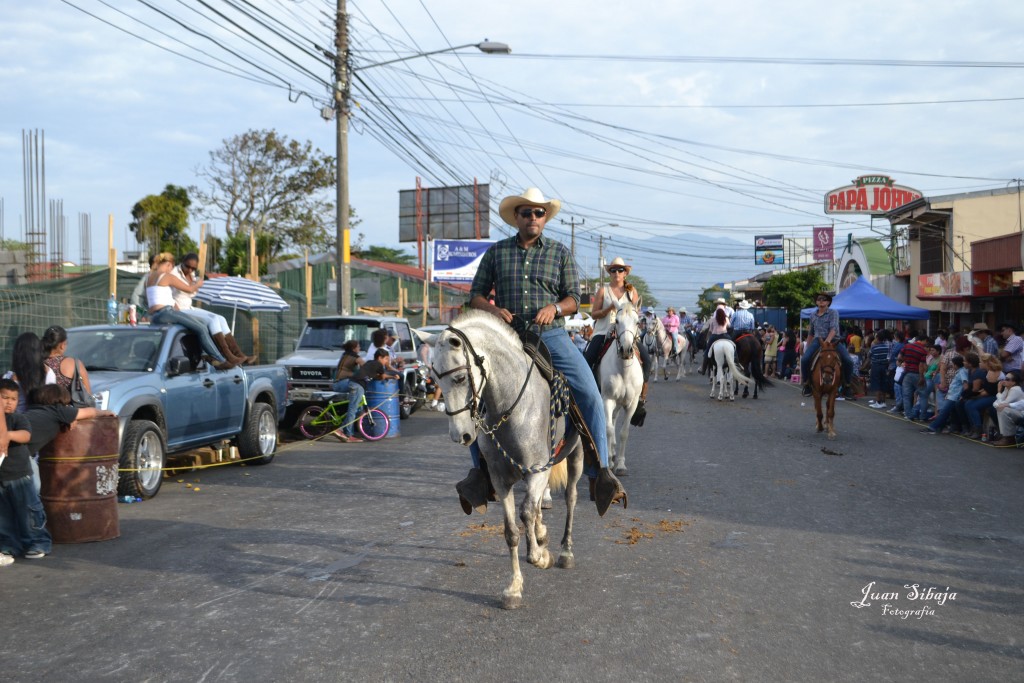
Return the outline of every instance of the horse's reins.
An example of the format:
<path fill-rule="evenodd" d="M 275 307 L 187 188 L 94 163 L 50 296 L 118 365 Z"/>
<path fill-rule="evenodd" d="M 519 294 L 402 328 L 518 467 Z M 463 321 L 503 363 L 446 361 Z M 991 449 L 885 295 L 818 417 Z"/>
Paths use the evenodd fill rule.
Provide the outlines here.
<path fill-rule="evenodd" d="M 569 390 L 561 373 L 556 372 L 551 382 L 551 393 L 549 431 L 552 448 L 555 452 L 544 466 L 525 467 L 510 456 L 497 439 L 496 432 L 510 417 L 524 395 L 533 371 L 537 364 L 533 357 L 529 354 L 530 364 L 526 377 L 517 397 L 492 425 L 488 426 L 484 423 L 484 413 L 478 409 L 482 402 L 482 393 L 487 381 L 486 371 L 483 364 L 484 357 L 478 354 L 466 334 L 460 329 L 450 326 L 446 329 L 456 335 L 463 343 L 463 353 L 466 363 L 439 374 L 431 367 L 438 379 L 464 369 L 469 376 L 470 396 L 466 405 L 456 411 L 449 411 L 446 405 L 445 414 L 451 416 L 459 414 L 468 410 L 479 430 L 488 436 L 506 461 L 524 474 L 531 473 L 539 473 L 549 469 L 564 457 L 556 446 L 554 438 L 554 418 L 568 410 Z M 472 370 L 473 364 L 480 369 L 481 377 L 480 388 L 476 387 Z"/>

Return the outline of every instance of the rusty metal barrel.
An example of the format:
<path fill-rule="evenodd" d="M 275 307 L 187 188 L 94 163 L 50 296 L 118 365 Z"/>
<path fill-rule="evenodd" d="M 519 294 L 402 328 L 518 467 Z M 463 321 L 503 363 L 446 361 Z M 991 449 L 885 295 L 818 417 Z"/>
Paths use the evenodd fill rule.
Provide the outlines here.
<path fill-rule="evenodd" d="M 119 452 L 118 419 L 112 416 L 77 421 L 71 430 L 61 433 L 40 451 L 41 496 L 47 517 L 47 526 L 55 543 L 78 543 L 110 540 L 119 536 L 117 493 Z"/>

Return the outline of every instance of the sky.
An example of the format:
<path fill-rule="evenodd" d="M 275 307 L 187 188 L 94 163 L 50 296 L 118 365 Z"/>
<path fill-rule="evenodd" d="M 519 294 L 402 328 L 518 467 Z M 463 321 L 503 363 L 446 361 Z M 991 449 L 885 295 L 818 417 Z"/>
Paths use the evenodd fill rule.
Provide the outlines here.
<path fill-rule="evenodd" d="M 648 284 L 662 305 L 693 306 L 700 291 L 715 283 L 756 275 L 752 243 L 759 234 L 809 239 L 813 226 L 835 224 L 836 240 L 888 235 L 888 224 L 865 215 L 826 216 L 823 195 L 861 175 L 880 173 L 931 196 L 1005 187 L 1023 176 L 1024 62 L 1024 3 L 1005 1 L 738 2 L 558 0 L 476 4 L 455 0 L 349 0 L 354 105 L 349 140 L 350 195 L 364 243 L 416 249 L 398 242 L 398 192 L 416 187 L 490 183 L 492 238 L 511 234 L 496 214 L 498 199 L 534 186 L 563 202 L 562 212 L 545 231 L 569 245 L 574 221 L 577 259 L 585 275 L 596 276 L 601 246 L 606 261 L 621 255 Z M 66 259 L 105 264 L 108 217 L 113 216 L 115 249 L 137 248 L 127 228 L 133 204 L 167 185 L 202 184 L 195 172 L 225 140 L 251 129 L 271 129 L 335 155 L 335 125 L 321 117 L 329 92 L 336 0 L 34 0 L 0 0 L 5 23 L 0 38 L 0 190 L 3 237 L 23 240 L 24 193 L 22 147 L 25 130 L 45 135 L 46 199 L 61 200 L 67 227 Z M 472 47 L 388 65 L 376 63 L 485 40 L 508 43 L 511 55 L 483 54 Z M 91 244 L 80 244 L 80 214 L 91 219 Z M 211 230 L 222 235 L 224 222 L 214 219 Z"/>

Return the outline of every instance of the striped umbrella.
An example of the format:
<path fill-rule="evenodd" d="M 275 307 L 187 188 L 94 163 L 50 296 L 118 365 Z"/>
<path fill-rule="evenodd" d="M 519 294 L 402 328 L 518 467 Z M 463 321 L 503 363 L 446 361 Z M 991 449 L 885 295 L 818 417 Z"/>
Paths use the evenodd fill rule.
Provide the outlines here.
<path fill-rule="evenodd" d="M 240 309 L 248 311 L 286 311 L 290 306 L 273 289 L 261 283 L 237 276 L 227 276 L 205 280 L 193 298 L 208 305 L 228 307 L 235 309 L 235 313 Z M 234 330 L 235 314 L 230 327 Z"/>

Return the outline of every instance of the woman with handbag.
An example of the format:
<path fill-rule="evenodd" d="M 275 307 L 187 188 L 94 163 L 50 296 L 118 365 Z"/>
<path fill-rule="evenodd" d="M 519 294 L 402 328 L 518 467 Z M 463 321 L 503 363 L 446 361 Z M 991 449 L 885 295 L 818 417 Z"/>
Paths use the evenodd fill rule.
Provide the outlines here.
<path fill-rule="evenodd" d="M 75 358 L 65 355 L 67 347 L 67 331 L 62 327 L 55 325 L 48 328 L 44 333 L 42 340 L 45 357 L 43 363 L 55 373 L 57 385 L 67 388 L 72 397 L 73 403 L 79 407 L 91 407 L 95 405 L 91 395 L 91 389 L 87 372 L 83 364 Z"/>

